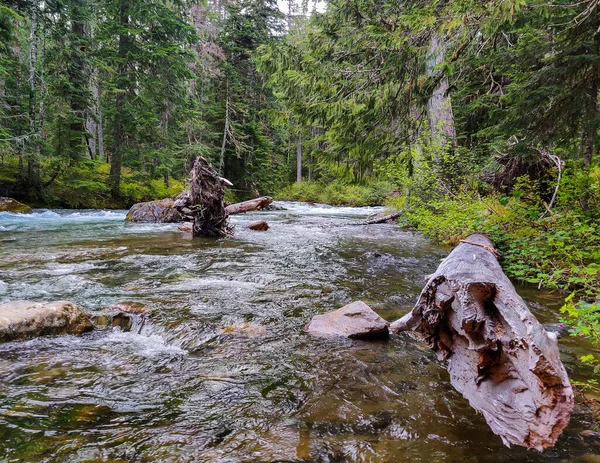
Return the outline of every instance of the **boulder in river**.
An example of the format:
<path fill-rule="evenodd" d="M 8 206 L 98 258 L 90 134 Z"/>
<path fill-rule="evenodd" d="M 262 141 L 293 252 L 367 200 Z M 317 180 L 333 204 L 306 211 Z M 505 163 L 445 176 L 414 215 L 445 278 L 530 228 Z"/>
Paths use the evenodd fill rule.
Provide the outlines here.
<path fill-rule="evenodd" d="M 350 338 L 363 338 L 384 337 L 389 334 L 389 327 L 387 322 L 362 301 L 356 301 L 337 310 L 316 316 L 306 325 L 305 331 L 311 334 L 319 336 L 338 336 Z"/>
<path fill-rule="evenodd" d="M 132 331 L 139 332 L 143 326 L 145 318 L 151 314 L 142 304 L 136 303 L 118 303 L 112 306 L 102 309 L 97 312 L 89 313 L 89 316 L 95 328 L 103 329 L 117 327 L 124 331 Z"/>
<path fill-rule="evenodd" d="M 7 197 L 0 197 L 0 212 L 26 213 L 32 212 L 30 207 L 11 198 Z"/>
<path fill-rule="evenodd" d="M 270 228 L 269 227 L 268 223 L 265 221 L 257 221 L 248 225 L 246 228 L 251 230 L 260 231 L 266 231 Z"/>
<path fill-rule="evenodd" d="M 28 301 L 15 301 L 0 305 L 0 342 L 28 339 L 44 335 L 80 335 L 92 329 L 92 324 L 88 318 L 74 303 L 66 301 L 59 301 L 43 303 Z"/>
<path fill-rule="evenodd" d="M 126 221 L 149 223 L 177 223 L 182 221 L 182 216 L 175 206 L 175 201 L 169 198 L 153 201 L 134 204 L 129 211 L 126 217 Z"/>

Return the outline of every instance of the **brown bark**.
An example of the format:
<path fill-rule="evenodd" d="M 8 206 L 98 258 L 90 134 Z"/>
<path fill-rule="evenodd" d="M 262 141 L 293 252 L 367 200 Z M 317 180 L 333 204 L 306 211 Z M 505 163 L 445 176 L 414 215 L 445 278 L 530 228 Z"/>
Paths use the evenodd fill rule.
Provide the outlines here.
<path fill-rule="evenodd" d="M 226 209 L 229 215 L 248 212 L 262 209 L 266 207 L 272 203 L 272 198 L 268 196 L 264 196 L 266 197 L 261 197 L 235 204 L 229 205 Z"/>
<path fill-rule="evenodd" d="M 223 199 L 224 195 L 224 183 L 213 167 L 202 157 L 198 157 L 194 163 L 192 168 L 190 181 L 191 187 L 190 194 L 191 204 L 196 205 L 193 210 L 193 215 L 194 219 L 192 232 L 193 236 L 214 237 L 223 237 L 231 234 L 232 230 L 228 222 L 228 214 L 225 208 Z"/>
<path fill-rule="evenodd" d="M 465 239 L 442 263 L 428 281 L 412 311 L 391 325 L 392 332 L 411 330 L 422 333 L 427 343 L 437 354 L 439 359 L 447 359 L 452 384 L 486 420 L 493 432 L 500 436 L 506 446 L 513 444 L 542 450 L 553 445 L 569 421 L 574 405 L 573 392 L 559 354 L 556 335 L 547 332 L 532 314 L 500 267 L 490 240 L 482 234 L 474 234 Z"/>

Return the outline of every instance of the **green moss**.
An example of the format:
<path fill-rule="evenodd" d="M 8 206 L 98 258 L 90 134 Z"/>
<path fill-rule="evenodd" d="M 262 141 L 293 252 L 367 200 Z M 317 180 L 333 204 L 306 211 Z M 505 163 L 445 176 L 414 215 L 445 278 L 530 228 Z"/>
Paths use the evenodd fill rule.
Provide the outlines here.
<path fill-rule="evenodd" d="M 15 200 L 11 198 L 0 198 L 0 212 L 24 213 L 28 213 L 32 211 L 30 207 Z"/>

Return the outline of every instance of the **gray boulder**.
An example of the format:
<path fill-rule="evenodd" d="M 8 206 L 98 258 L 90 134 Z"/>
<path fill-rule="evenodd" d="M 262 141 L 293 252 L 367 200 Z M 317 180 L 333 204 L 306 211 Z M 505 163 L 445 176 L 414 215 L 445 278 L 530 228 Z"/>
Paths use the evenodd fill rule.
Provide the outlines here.
<path fill-rule="evenodd" d="M 361 338 L 384 337 L 389 334 L 389 324 L 362 301 L 356 301 L 337 310 L 320 315 L 316 315 L 305 327 L 305 331 L 312 335 L 323 336 L 337 336 L 349 338 Z"/>
<path fill-rule="evenodd" d="M 15 301 L 0 305 L 0 342 L 28 339 L 45 335 L 80 335 L 92 329 L 92 324 L 88 318 L 74 303 L 66 301 L 58 301 L 46 303 L 40 303 L 28 301 Z"/>
<path fill-rule="evenodd" d="M 183 220 L 182 216 L 175 206 L 174 200 L 167 198 L 165 199 L 134 204 L 129 211 L 126 217 L 126 221 L 150 223 L 177 223 Z"/>

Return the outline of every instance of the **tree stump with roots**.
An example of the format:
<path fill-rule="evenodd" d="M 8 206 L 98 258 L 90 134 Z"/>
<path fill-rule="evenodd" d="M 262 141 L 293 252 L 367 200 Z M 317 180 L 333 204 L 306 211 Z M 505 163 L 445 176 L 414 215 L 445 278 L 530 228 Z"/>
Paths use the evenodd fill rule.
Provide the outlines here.
<path fill-rule="evenodd" d="M 190 201 L 193 205 L 193 225 L 192 232 L 193 236 L 206 237 L 224 237 L 232 234 L 232 228 L 229 223 L 228 216 L 224 203 L 224 181 L 210 164 L 202 157 L 198 157 L 194 163 L 191 172 L 191 180 Z"/>

